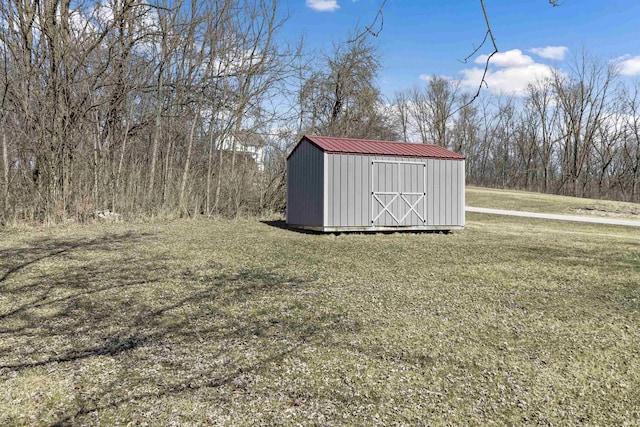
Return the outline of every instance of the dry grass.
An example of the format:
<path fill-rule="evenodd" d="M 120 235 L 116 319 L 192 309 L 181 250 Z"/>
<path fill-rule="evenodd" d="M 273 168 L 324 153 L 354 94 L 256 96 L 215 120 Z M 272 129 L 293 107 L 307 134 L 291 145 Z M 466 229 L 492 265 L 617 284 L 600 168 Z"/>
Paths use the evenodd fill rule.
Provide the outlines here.
<path fill-rule="evenodd" d="M 571 215 L 592 215 L 606 217 L 615 217 L 640 220 L 640 204 L 603 200 L 589 199 L 512 190 L 505 190 L 468 186 L 466 190 L 466 203 L 470 206 L 489 208 Z"/>
<path fill-rule="evenodd" d="M 179 425 L 189 424 L 240 425 L 286 425 L 553 424 L 636 425 L 640 423 L 640 234 L 625 228 L 468 214 L 467 230 L 453 234 L 311 235 L 282 230 L 277 222 L 209 220 L 144 224 L 122 224 L 0 231 L 0 425 Z"/>

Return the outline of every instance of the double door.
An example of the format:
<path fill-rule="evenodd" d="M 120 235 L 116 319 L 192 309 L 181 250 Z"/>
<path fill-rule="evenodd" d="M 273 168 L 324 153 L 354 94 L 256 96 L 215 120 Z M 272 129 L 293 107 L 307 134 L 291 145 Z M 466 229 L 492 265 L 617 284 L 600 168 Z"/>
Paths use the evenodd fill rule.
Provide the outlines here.
<path fill-rule="evenodd" d="M 398 161 L 390 160 L 371 160 L 371 215 L 370 222 L 373 227 L 382 226 L 387 227 L 424 225 L 426 221 L 426 164 L 419 162 Z"/>

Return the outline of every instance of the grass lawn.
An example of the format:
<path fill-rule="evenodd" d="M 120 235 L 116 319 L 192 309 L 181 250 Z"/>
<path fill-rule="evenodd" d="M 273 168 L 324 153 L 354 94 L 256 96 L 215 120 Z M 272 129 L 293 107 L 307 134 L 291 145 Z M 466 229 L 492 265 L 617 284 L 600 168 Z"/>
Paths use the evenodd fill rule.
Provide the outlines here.
<path fill-rule="evenodd" d="M 570 215 L 584 215 L 608 217 L 615 217 L 623 219 L 633 219 L 640 220 L 640 204 L 603 200 L 589 199 L 512 190 L 505 190 L 466 186 L 466 204 L 470 206 L 499 209 Z"/>
<path fill-rule="evenodd" d="M 630 228 L 468 214 L 466 230 L 450 234 L 313 235 L 294 232 L 254 220 L 201 220 L 0 230 L 0 425 L 207 425 L 339 425 L 546 424 L 639 425 L 640 417 L 640 234 Z"/>

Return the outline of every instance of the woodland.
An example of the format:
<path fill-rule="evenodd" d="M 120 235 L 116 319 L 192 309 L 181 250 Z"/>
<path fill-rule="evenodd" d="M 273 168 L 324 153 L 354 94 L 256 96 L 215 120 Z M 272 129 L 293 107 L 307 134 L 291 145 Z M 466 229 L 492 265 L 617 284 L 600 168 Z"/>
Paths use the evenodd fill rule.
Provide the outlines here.
<path fill-rule="evenodd" d="M 314 52 L 301 37 L 297 43 L 287 42 L 287 9 L 279 0 L 145 1 L 137 0 L 73 3 L 69 0 L 3 0 L 0 7 L 0 224 L 84 222 L 107 210 L 129 218 L 211 216 L 267 215 L 285 210 L 285 158 L 303 134 L 405 141 L 437 144 L 466 155 L 467 183 L 489 187 L 512 188 L 575 196 L 640 202 L 640 83 L 621 78 L 614 63 L 585 51 L 573 56 L 567 69 L 555 70 L 550 77 L 530 83 L 523 95 L 494 95 L 485 89 L 476 97 L 455 80 L 438 76 L 385 97 L 378 86 L 381 64 L 375 38 L 345 35 L 330 52 Z"/>

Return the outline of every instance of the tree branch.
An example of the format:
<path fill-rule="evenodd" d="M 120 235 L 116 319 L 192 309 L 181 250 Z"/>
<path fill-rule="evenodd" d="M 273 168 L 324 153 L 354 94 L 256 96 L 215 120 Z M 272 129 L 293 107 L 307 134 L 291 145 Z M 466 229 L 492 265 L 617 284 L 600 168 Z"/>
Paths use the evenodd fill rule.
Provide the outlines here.
<path fill-rule="evenodd" d="M 476 53 L 486 42 L 488 37 L 490 38 L 493 47 L 493 51 L 488 55 L 486 60 L 482 78 L 477 91 L 469 103 L 472 103 L 479 95 L 481 91 L 483 84 L 488 87 L 486 80 L 486 76 L 488 72 L 489 64 L 491 59 L 495 54 L 499 52 L 493 32 L 491 26 L 488 15 L 486 11 L 484 0 L 480 0 L 481 5 L 487 29 L 485 36 L 481 45 L 476 49 L 472 55 Z M 465 58 L 468 59 L 469 57 Z"/>
<path fill-rule="evenodd" d="M 499 51 L 496 42 L 485 5 L 484 0 L 479 0 L 486 24 L 486 31 L 483 39 L 479 46 L 473 49 L 471 53 L 460 62 L 467 63 L 467 61 L 478 53 L 483 46 L 485 46 L 490 39 L 493 50 L 487 57 L 482 77 L 477 90 L 469 102 L 459 107 L 453 114 L 459 111 L 475 101 L 479 96 L 483 86 L 488 87 L 486 79 L 491 58 Z M 380 34 L 384 26 L 384 17 L 383 10 L 387 0 L 383 0 L 378 10 L 371 23 L 361 32 L 352 39 L 346 42 L 353 43 L 368 35 L 376 37 Z M 550 0 L 554 6 L 559 5 L 556 0 Z"/>
<path fill-rule="evenodd" d="M 452 115 L 456 114 L 459 111 L 473 103 L 480 95 L 483 86 L 488 87 L 486 79 L 491 58 L 497 53 L 499 52 L 486 9 L 484 0 L 480 0 L 480 2 L 486 25 L 486 32 L 481 44 L 476 48 L 465 58 L 461 62 L 465 63 L 472 57 L 490 40 L 494 50 L 487 56 L 483 72 L 482 78 L 475 93 L 468 102 L 462 105 L 451 114 Z"/>
<path fill-rule="evenodd" d="M 355 42 L 369 34 L 374 37 L 378 37 L 384 26 L 384 19 L 383 10 L 387 0 L 383 0 L 375 16 L 370 25 L 364 27 L 366 29 L 357 35 L 352 39 L 346 41 L 349 43 Z M 372 29 L 377 25 L 376 32 Z"/>

